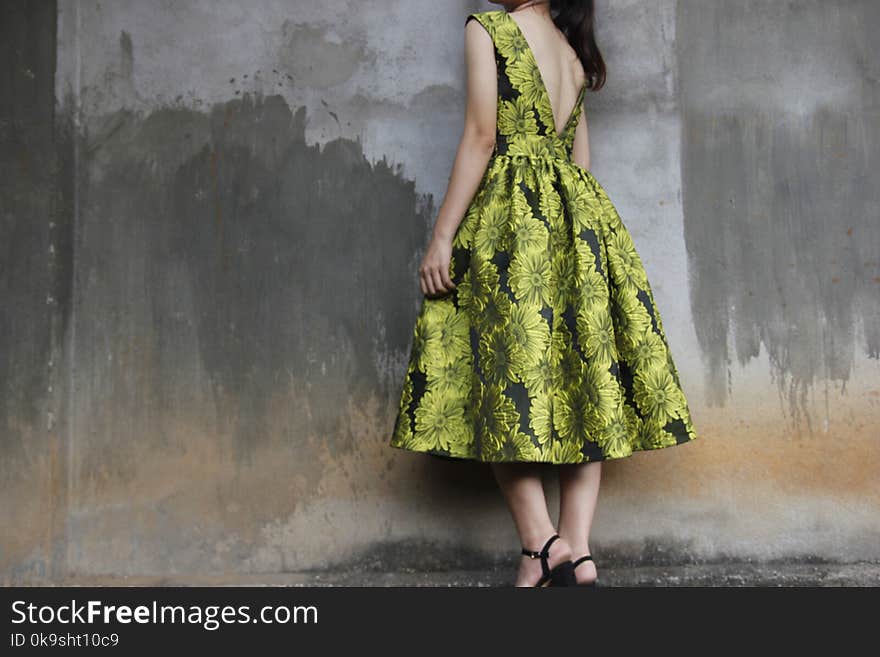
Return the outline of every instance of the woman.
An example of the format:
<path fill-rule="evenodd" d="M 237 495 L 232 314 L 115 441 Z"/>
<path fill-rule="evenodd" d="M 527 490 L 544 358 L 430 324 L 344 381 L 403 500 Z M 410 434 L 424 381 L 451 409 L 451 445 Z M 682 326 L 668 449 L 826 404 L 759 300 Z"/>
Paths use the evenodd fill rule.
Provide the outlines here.
<path fill-rule="evenodd" d="M 582 103 L 587 89 L 597 91 L 605 82 L 605 65 L 594 39 L 594 2 L 577 0 L 505 0 L 500 9 L 469 14 L 465 21 L 465 54 L 468 80 L 465 127 L 448 185 L 419 274 L 423 296 L 390 446 L 446 457 L 489 462 L 508 505 L 523 546 L 516 586 L 593 585 L 598 577 L 588 544 L 598 495 L 601 461 L 689 442 L 697 437 L 647 277 L 626 226 L 591 172 L 586 118 Z M 549 516 L 542 483 L 543 468 L 556 466 L 560 480 L 560 505 L 557 528 Z"/>

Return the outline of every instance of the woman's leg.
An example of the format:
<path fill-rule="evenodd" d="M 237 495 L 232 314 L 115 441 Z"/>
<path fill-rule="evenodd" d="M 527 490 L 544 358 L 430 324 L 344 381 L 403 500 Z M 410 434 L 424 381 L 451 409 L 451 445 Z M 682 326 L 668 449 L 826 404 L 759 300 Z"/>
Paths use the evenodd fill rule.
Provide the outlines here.
<path fill-rule="evenodd" d="M 560 496 L 559 533 L 571 546 L 574 560 L 583 555 L 590 554 L 589 537 L 599 490 L 601 471 L 601 461 L 583 464 L 563 464 L 559 466 Z M 594 562 L 589 560 L 577 565 L 575 572 L 578 583 L 587 583 L 598 578 Z"/>
<path fill-rule="evenodd" d="M 492 463 L 492 469 L 510 510 L 523 547 L 532 550 L 540 550 L 544 544 L 556 531 L 548 512 L 541 476 L 541 464 L 519 462 L 515 463 Z M 515 586 L 533 586 L 540 578 L 542 574 L 541 562 L 539 558 L 531 559 L 523 554 L 520 564 Z M 560 537 L 550 545 L 548 562 L 550 569 L 561 562 L 571 558 L 571 547 L 564 538 Z"/>

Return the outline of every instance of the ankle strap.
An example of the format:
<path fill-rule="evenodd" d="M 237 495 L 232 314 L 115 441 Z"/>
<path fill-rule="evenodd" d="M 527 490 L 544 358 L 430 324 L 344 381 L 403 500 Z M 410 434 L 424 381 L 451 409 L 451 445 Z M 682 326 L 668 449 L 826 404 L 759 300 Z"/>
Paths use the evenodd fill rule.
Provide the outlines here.
<path fill-rule="evenodd" d="M 539 551 L 531 550 L 524 547 L 522 549 L 522 554 L 530 557 L 531 558 L 536 558 L 540 557 L 549 558 L 549 547 L 555 540 L 560 538 L 559 534 L 555 534 L 550 537 Z"/>
<path fill-rule="evenodd" d="M 573 562 L 573 566 L 575 567 L 584 561 L 593 560 L 591 555 L 585 555 L 580 557 Z"/>

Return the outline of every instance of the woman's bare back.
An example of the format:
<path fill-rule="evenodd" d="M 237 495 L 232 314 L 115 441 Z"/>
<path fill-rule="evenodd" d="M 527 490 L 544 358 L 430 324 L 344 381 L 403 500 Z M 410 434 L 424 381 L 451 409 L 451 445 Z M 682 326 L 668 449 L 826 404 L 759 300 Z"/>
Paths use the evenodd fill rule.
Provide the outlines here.
<path fill-rule="evenodd" d="M 510 18 L 519 26 L 520 32 L 531 50 L 547 92 L 554 116 L 557 132 L 571 113 L 586 78 L 582 63 L 563 33 L 558 29 L 549 17 L 527 10 L 517 10 L 508 12 Z"/>

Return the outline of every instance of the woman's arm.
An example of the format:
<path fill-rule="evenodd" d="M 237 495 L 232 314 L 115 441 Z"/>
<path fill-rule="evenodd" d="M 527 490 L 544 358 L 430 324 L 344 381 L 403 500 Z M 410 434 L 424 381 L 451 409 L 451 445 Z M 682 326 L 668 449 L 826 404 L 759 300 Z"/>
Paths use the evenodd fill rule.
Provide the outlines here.
<path fill-rule="evenodd" d="M 590 157 L 589 138 L 587 122 L 585 110 L 582 108 L 575 134 L 572 150 L 572 161 L 583 168 L 589 170 L 590 166 Z"/>
<path fill-rule="evenodd" d="M 423 294 L 446 293 L 454 287 L 449 274 L 453 238 L 478 188 L 494 149 L 495 142 L 497 101 L 498 95 L 494 45 L 491 37 L 478 20 L 471 20 L 465 26 L 465 54 L 467 74 L 467 99 L 463 133 L 458 147 L 445 196 L 439 209 L 429 246 L 419 269 L 420 284 Z"/>

